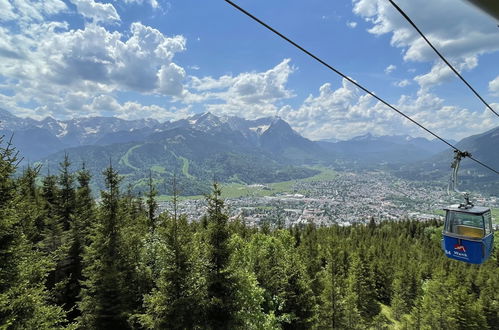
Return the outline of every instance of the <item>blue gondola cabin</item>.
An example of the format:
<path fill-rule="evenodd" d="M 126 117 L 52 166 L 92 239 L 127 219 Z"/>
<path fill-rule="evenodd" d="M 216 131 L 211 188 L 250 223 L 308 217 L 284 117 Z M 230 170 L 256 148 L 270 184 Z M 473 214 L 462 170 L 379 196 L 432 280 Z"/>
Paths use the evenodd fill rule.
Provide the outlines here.
<path fill-rule="evenodd" d="M 442 248 L 445 254 L 449 258 L 474 264 L 480 264 L 486 261 L 489 257 L 492 251 L 493 245 L 493 233 L 491 213 L 489 208 L 477 206 L 471 206 L 453 205 L 443 209 L 446 211 L 445 223 L 443 231 Z"/>

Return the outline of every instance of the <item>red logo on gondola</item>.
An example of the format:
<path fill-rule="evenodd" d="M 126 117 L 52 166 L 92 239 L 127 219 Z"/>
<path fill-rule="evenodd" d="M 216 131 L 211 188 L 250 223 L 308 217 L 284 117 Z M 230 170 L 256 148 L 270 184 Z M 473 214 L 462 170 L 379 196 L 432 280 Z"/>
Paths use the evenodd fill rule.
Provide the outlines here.
<path fill-rule="evenodd" d="M 464 245 L 456 244 L 454 246 L 454 250 L 456 250 L 460 251 L 464 253 L 466 253 L 466 249 Z"/>

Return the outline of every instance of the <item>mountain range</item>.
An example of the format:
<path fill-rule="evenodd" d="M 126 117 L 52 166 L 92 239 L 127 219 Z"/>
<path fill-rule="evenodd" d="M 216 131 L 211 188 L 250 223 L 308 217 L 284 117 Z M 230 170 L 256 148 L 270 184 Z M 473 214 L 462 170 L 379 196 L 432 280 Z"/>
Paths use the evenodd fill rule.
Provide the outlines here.
<path fill-rule="evenodd" d="M 102 185 L 100 171 L 111 163 L 124 177 L 125 182 L 137 190 L 143 190 L 150 170 L 161 192 L 168 192 L 168 184 L 175 173 L 185 195 L 204 193 L 213 179 L 225 182 L 260 183 L 296 179 L 310 176 L 318 172 L 306 165 L 321 165 L 339 168 L 393 168 L 398 174 L 415 177 L 418 165 L 430 174 L 450 163 L 451 152 L 441 141 L 405 136 L 375 136 L 368 134 L 345 141 L 312 141 L 300 135 L 289 124 L 279 117 L 269 117 L 252 120 L 229 116 L 220 117 L 210 113 L 201 113 L 182 120 L 161 123 L 153 119 L 127 120 L 111 117 L 79 118 L 61 121 L 49 117 L 39 121 L 17 117 L 5 110 L 0 109 L 0 134 L 8 136 L 13 135 L 13 142 L 24 158 L 24 163 L 39 162 L 48 168 L 56 168 L 64 156 L 68 154 L 76 170 L 84 162 L 94 176 L 97 187 Z M 478 155 L 489 155 L 497 150 L 499 132 L 498 128 L 482 135 L 464 139 L 459 143 Z M 492 164 L 499 162 L 491 159 Z"/>

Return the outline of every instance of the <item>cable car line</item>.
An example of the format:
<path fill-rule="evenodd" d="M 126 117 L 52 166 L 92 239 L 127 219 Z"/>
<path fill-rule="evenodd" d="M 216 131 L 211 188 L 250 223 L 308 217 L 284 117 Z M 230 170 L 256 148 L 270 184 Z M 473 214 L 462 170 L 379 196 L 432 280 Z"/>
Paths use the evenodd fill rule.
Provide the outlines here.
<path fill-rule="evenodd" d="M 326 62 L 306 49 L 290 39 L 272 27 L 255 16 L 236 4 L 230 0 L 223 0 L 244 14 L 269 30 L 300 50 L 331 70 L 357 87 L 363 91 L 376 99 L 391 109 L 396 112 L 422 129 L 433 136 L 449 146 L 456 151 L 463 152 L 458 148 L 421 124 L 393 106 L 386 101 L 369 90 Z M 482 166 L 499 175 L 499 171 L 498 171 L 478 160 L 470 155 L 469 158 Z"/>
<path fill-rule="evenodd" d="M 433 45 L 411 19 L 393 0 L 388 0 L 397 11 L 406 19 L 419 34 L 434 51 L 445 63 L 463 82 L 482 102 L 485 106 L 497 116 L 499 117 L 499 113 L 494 110 L 482 97 L 467 81 L 447 60 Z"/>

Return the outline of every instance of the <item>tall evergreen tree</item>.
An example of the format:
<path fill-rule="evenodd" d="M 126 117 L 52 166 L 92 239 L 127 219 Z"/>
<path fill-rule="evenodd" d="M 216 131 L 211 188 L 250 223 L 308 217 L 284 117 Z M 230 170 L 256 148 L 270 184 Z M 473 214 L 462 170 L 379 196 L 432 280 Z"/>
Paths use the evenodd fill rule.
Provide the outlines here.
<path fill-rule="evenodd" d="M 157 287 L 152 294 L 146 297 L 145 301 L 147 308 L 149 327 L 156 329 L 191 329 L 203 325 L 203 314 L 206 301 L 206 290 L 201 273 L 199 261 L 193 258 L 197 255 L 194 250 L 192 234 L 189 230 L 187 219 L 184 215 L 178 217 L 162 214 L 160 218 L 164 224 L 158 231 L 165 244 L 164 254 L 162 255 L 164 267 L 157 283 Z"/>
<path fill-rule="evenodd" d="M 155 214 L 158 208 L 158 205 L 156 201 L 157 191 L 152 178 L 152 171 L 149 171 L 148 187 L 148 191 L 146 193 L 146 198 L 147 209 L 149 224 L 149 228 L 153 231 L 154 231 L 156 224 L 156 218 Z M 176 187 L 176 181 L 175 183 L 176 178 L 174 176 L 174 187 Z"/>
<path fill-rule="evenodd" d="M 71 163 L 67 154 L 65 154 L 63 161 L 58 165 L 60 166 L 59 171 L 58 182 L 60 189 L 58 190 L 57 205 L 57 212 L 62 222 L 64 231 L 69 231 L 75 210 L 76 199 L 75 201 L 74 176 L 70 169 Z"/>
<path fill-rule="evenodd" d="M 417 270 L 405 268 L 396 272 L 394 276 L 392 300 L 391 304 L 394 316 L 398 320 L 400 320 L 404 314 L 410 313 L 414 305 L 419 293 L 420 284 L 417 275 Z"/>
<path fill-rule="evenodd" d="M 9 142 L 6 146 L 2 146 L 3 138 L 0 138 L 0 281 L 0 329 L 49 329 L 58 328 L 64 321 L 64 314 L 61 308 L 51 304 L 49 300 L 49 294 L 45 287 L 45 281 L 47 274 L 53 265 L 50 259 L 34 248 L 34 244 L 26 239 L 27 235 L 23 232 L 22 219 L 18 212 L 24 196 L 16 192 L 16 184 L 13 177 L 18 162 L 17 154 Z"/>
<path fill-rule="evenodd" d="M 123 297 L 125 284 L 120 269 L 121 256 L 120 251 L 120 232 L 121 220 L 119 216 L 120 200 L 119 184 L 120 178 L 111 164 L 103 173 L 105 177 L 105 183 L 107 190 L 101 192 L 101 204 L 91 244 L 84 256 L 84 264 L 83 275 L 85 279 L 82 283 L 81 300 L 79 307 L 82 314 L 79 320 L 82 328 L 105 329 L 128 329 L 125 301 Z"/>
<path fill-rule="evenodd" d="M 77 305 L 80 298 L 80 283 L 83 279 L 83 257 L 85 248 L 90 245 L 91 233 L 91 229 L 95 223 L 95 203 L 92 197 L 90 186 L 91 174 L 85 167 L 84 163 L 82 169 L 76 173 L 76 177 L 78 184 L 75 195 L 75 207 L 70 224 L 70 239 L 71 245 L 69 250 L 67 271 L 68 275 L 66 286 L 66 303 L 68 307 L 68 318 L 71 322 L 81 315 Z"/>
<path fill-rule="evenodd" d="M 64 223 L 60 212 L 59 204 L 60 190 L 57 184 L 57 177 L 50 174 L 43 179 L 42 195 L 44 202 L 45 221 L 43 226 L 42 239 L 40 243 L 41 249 L 51 257 L 55 263 L 55 267 L 50 273 L 47 279 L 47 286 L 53 293 L 54 301 L 60 305 L 65 304 L 65 282 L 67 276 L 65 267 L 68 265 L 67 259 L 70 246 L 70 238 L 69 231 L 65 230 Z M 63 306 L 67 309 L 71 308 L 68 306 Z"/>
<path fill-rule="evenodd" d="M 362 317 L 367 321 L 371 321 L 373 317 L 377 315 L 381 310 L 380 306 L 376 299 L 376 295 L 373 277 L 369 267 L 361 256 L 360 254 L 352 254 L 350 264 L 348 282 L 348 292 L 349 298 L 353 300 L 357 309 Z"/>
<path fill-rule="evenodd" d="M 224 203 L 221 197 L 221 190 L 218 184 L 214 182 L 213 187 L 212 194 L 207 197 L 208 205 L 208 251 L 209 267 L 207 277 L 207 293 L 208 297 L 207 312 L 207 319 L 208 325 L 215 329 L 228 329 L 237 326 L 237 299 L 235 289 L 235 284 L 228 269 L 231 252 L 228 245 L 230 235 L 227 226 L 228 217 L 224 211 Z"/>
<path fill-rule="evenodd" d="M 325 268 L 319 274 L 323 290 L 319 297 L 319 327 L 326 329 L 327 328 L 335 329 L 346 328 L 345 321 L 345 315 L 351 312 L 345 309 L 345 285 L 346 281 L 339 265 L 336 255 L 339 249 L 336 249 L 331 242 L 328 249 Z"/>
<path fill-rule="evenodd" d="M 23 231 L 31 242 L 37 243 L 43 238 L 42 234 L 44 230 L 45 218 L 45 213 L 43 208 L 39 189 L 36 184 L 36 182 L 40 168 L 39 166 L 33 167 L 28 165 L 28 166 L 23 172 L 23 174 L 18 181 L 19 194 L 24 197 L 19 202 L 19 211 L 22 221 Z"/>

